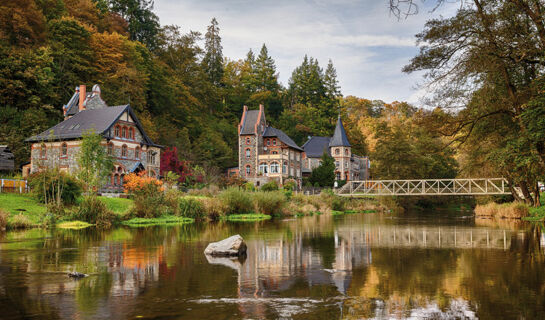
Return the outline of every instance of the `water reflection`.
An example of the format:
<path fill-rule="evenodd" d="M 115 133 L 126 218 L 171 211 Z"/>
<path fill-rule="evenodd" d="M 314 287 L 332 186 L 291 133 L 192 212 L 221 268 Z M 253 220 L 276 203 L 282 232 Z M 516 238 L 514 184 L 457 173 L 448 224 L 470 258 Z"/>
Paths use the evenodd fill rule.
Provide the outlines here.
<path fill-rule="evenodd" d="M 540 228 L 529 224 L 512 226 L 459 218 L 416 215 L 399 218 L 367 214 L 336 218 L 321 216 L 252 224 L 219 224 L 134 229 L 122 228 L 105 231 L 34 230 L 5 233 L 0 240 L 0 309 L 2 318 L 36 317 L 41 318 L 145 318 L 150 317 L 216 319 L 249 318 L 333 319 L 388 318 L 545 318 L 545 251 L 545 237 Z M 202 252 L 208 243 L 237 233 L 244 237 L 248 246 L 248 257 L 239 259 L 205 257 Z M 73 270 L 88 273 L 89 277 L 78 281 L 69 279 L 65 273 Z"/>

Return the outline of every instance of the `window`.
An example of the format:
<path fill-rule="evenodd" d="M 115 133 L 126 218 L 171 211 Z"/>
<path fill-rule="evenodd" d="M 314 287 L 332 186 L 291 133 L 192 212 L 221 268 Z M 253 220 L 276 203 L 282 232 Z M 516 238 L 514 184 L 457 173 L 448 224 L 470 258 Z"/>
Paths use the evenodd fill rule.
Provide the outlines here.
<path fill-rule="evenodd" d="M 135 130 L 136 129 L 132 128 L 130 130 L 130 138 L 134 140 L 135 138 Z"/>
<path fill-rule="evenodd" d="M 246 158 L 249 159 L 251 156 L 251 150 L 250 148 L 246 148 L 245 151 Z"/>
<path fill-rule="evenodd" d="M 115 135 L 116 137 L 120 137 L 120 128 L 119 126 L 115 126 L 115 131 L 114 129 Z"/>
<path fill-rule="evenodd" d="M 67 145 L 66 143 L 62 143 L 61 146 L 61 157 L 66 157 L 67 155 Z"/>
<path fill-rule="evenodd" d="M 340 149 L 338 148 L 335 149 L 335 154 L 338 155 L 340 154 Z"/>
<path fill-rule="evenodd" d="M 41 146 L 40 153 L 40 157 L 42 158 L 46 158 L 47 154 L 47 148 L 45 144 L 42 144 Z"/>
<path fill-rule="evenodd" d="M 273 153 L 274 155 L 279 153 L 276 151 L 272 151 L 272 155 Z"/>
<path fill-rule="evenodd" d="M 140 147 L 136 147 L 135 150 L 135 159 L 140 159 Z"/>
<path fill-rule="evenodd" d="M 125 145 L 123 145 L 122 148 L 121 156 L 124 158 L 126 158 L 128 153 L 127 146 Z"/>
<path fill-rule="evenodd" d="M 286 174 L 288 173 L 287 166 L 288 165 L 287 162 L 288 161 L 284 161 L 282 171 L 285 175 Z"/>
<path fill-rule="evenodd" d="M 276 139 L 273 139 L 273 145 L 276 146 Z"/>
<path fill-rule="evenodd" d="M 345 168 L 348 168 L 348 163 L 346 160 L 344 163 Z"/>
<path fill-rule="evenodd" d="M 263 163 L 259 165 L 259 172 L 262 174 L 268 174 L 269 169 L 267 164 Z"/>
<path fill-rule="evenodd" d="M 335 164 L 336 167 L 339 167 L 339 161 L 336 161 Z"/>
<path fill-rule="evenodd" d="M 299 177 L 300 177 L 300 169 L 297 169 L 296 172 L 296 176 Z"/>
<path fill-rule="evenodd" d="M 296 153 L 296 160 L 299 161 L 300 161 L 300 153 Z"/>
<path fill-rule="evenodd" d="M 292 166 L 290 169 L 290 175 L 293 176 L 294 174 L 294 169 Z"/>
<path fill-rule="evenodd" d="M 271 143 L 270 139 L 267 139 L 267 145 L 270 146 L 270 141 Z"/>
<path fill-rule="evenodd" d="M 113 143 L 109 142 L 111 143 L 108 143 L 108 146 L 107 151 L 108 155 L 112 156 L 113 154 Z"/>
<path fill-rule="evenodd" d="M 340 172 L 336 172 L 336 180 L 340 180 L 341 179 L 341 175 Z"/>
<path fill-rule="evenodd" d="M 251 172 L 251 166 L 249 165 L 247 165 L 245 169 L 246 169 L 246 175 L 249 176 Z"/>
<path fill-rule="evenodd" d="M 347 147 L 345 150 L 345 155 L 349 155 L 349 151 Z"/>
<path fill-rule="evenodd" d="M 122 129 L 122 138 L 127 138 L 127 129 L 128 128 L 124 127 Z"/>
<path fill-rule="evenodd" d="M 249 137 L 247 138 L 246 139 L 246 144 L 249 145 L 251 141 Z"/>
<path fill-rule="evenodd" d="M 273 173 L 279 173 L 279 164 L 275 162 L 273 162 L 270 167 L 270 172 Z"/>

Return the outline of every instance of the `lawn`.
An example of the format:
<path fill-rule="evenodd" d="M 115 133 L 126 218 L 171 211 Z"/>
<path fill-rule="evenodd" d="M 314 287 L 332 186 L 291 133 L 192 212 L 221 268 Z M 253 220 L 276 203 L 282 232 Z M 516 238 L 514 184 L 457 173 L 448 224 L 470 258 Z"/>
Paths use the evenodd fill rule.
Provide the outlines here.
<path fill-rule="evenodd" d="M 47 213 L 47 208 L 36 200 L 29 194 L 4 193 L 0 193 L 0 209 L 2 209 L 10 214 L 10 220 L 14 216 L 18 214 L 23 214 L 34 224 L 41 224 L 43 216 Z"/>
<path fill-rule="evenodd" d="M 235 222 L 251 222 L 267 220 L 271 219 L 271 215 L 251 213 L 253 214 L 238 214 L 228 215 L 220 219 L 225 220 Z"/>
<path fill-rule="evenodd" d="M 133 218 L 129 220 L 121 222 L 123 224 L 132 227 L 142 227 L 158 225 L 162 225 L 183 224 L 190 223 L 194 222 L 194 219 L 186 217 L 170 216 L 163 216 L 156 218 Z"/>
<path fill-rule="evenodd" d="M 106 205 L 107 207 L 115 213 L 119 215 L 123 214 L 129 211 L 133 204 L 133 200 L 130 199 L 120 198 L 99 197 Z"/>

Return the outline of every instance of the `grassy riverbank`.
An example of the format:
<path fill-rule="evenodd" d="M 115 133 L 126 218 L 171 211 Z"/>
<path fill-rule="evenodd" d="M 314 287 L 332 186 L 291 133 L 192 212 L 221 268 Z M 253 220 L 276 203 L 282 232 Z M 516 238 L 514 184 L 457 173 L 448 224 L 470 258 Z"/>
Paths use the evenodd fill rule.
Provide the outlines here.
<path fill-rule="evenodd" d="M 341 198 L 334 195 L 330 192 L 309 196 L 282 190 L 266 192 L 262 191 L 248 191 L 232 188 L 224 190 L 218 190 L 212 193 L 205 191 L 201 194 L 189 194 L 178 192 L 170 192 L 158 203 L 137 203 L 130 199 L 118 198 L 96 197 L 111 212 L 109 220 L 114 224 L 121 224 L 131 226 L 144 226 L 161 224 L 190 223 L 196 220 L 257 221 L 267 220 L 276 217 L 295 216 L 293 217 L 310 216 L 316 214 L 338 214 L 368 212 L 375 212 L 382 209 L 378 202 L 367 200 Z M 54 226 L 62 228 L 83 228 L 94 224 L 79 219 L 77 213 L 83 203 L 83 199 L 77 199 L 76 204 L 65 208 L 62 216 L 55 216 L 50 213 L 47 207 L 30 194 L 0 194 L 0 211 L 4 212 L 7 217 L 7 228 L 14 229 L 20 228 Z M 155 216 L 138 216 L 136 209 L 138 205 L 143 206 L 161 205 L 161 213 Z"/>

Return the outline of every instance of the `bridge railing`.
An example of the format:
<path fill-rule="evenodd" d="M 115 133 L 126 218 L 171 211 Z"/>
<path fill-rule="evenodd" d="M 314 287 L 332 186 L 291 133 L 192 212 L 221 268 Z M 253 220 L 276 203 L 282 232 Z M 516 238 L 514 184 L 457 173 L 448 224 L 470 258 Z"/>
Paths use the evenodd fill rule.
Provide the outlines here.
<path fill-rule="evenodd" d="M 511 194 L 507 180 L 503 178 L 478 178 L 476 179 L 425 179 L 403 180 L 378 180 L 356 181 L 350 181 L 336 191 L 338 195 L 354 196 L 355 195 L 389 195 L 402 196 L 431 195 L 500 195 Z"/>

